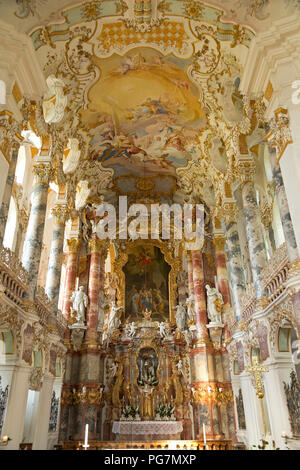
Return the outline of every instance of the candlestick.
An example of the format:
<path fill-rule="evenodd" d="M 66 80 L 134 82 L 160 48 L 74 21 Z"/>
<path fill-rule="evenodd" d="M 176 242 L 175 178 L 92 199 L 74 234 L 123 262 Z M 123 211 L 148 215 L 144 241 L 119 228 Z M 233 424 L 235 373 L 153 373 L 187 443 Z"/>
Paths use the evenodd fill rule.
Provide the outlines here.
<path fill-rule="evenodd" d="M 206 450 L 206 434 L 205 423 L 203 423 L 203 436 L 204 446 Z"/>
<path fill-rule="evenodd" d="M 88 432 L 89 426 L 90 425 L 86 424 L 85 429 L 85 435 L 84 446 L 83 446 L 85 450 L 87 450 L 89 446 L 88 443 Z"/>

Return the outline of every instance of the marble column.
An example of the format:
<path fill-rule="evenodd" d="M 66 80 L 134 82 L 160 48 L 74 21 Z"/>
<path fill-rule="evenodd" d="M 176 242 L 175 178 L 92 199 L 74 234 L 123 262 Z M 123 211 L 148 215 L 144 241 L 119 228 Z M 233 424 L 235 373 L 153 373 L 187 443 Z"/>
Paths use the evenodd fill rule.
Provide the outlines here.
<path fill-rule="evenodd" d="M 257 298 L 260 299 L 264 297 L 264 290 L 262 284 L 263 279 L 261 274 L 263 269 L 267 263 L 267 257 L 265 244 L 263 235 L 262 224 L 259 211 L 254 183 L 251 181 L 247 181 L 242 184 L 242 194 L 243 204 L 246 226 L 246 233 L 248 242 L 251 265 L 254 287 Z"/>
<path fill-rule="evenodd" d="M 94 238 L 89 241 L 90 259 L 90 267 L 89 276 L 88 291 L 89 303 L 87 317 L 87 323 L 86 342 L 96 344 L 97 340 L 98 317 L 99 303 L 99 295 L 101 283 L 101 262 L 103 255 L 103 247 L 104 249 L 103 241 L 97 238 Z"/>
<path fill-rule="evenodd" d="M 214 238 L 213 242 L 215 250 L 216 265 L 217 277 L 218 288 L 223 298 L 224 304 L 231 304 L 229 284 L 227 274 L 225 252 L 224 250 L 226 239 L 220 236 Z"/>
<path fill-rule="evenodd" d="M 295 234 L 292 222 L 287 198 L 283 180 L 281 171 L 279 163 L 277 163 L 277 153 L 275 148 L 269 147 L 269 153 L 276 193 L 283 230 L 290 262 L 293 262 L 299 258 L 299 253 L 295 236 Z"/>
<path fill-rule="evenodd" d="M 50 164 L 40 163 L 35 165 L 33 171 L 35 175 L 35 184 L 32 196 L 32 205 L 28 225 L 26 236 L 23 249 L 22 263 L 29 274 L 29 285 L 28 296 L 29 300 L 33 300 L 35 295 L 36 285 L 39 269 L 39 265 L 41 256 L 46 212 L 49 181 L 52 175 L 53 171 Z"/>
<path fill-rule="evenodd" d="M 45 376 L 43 382 L 42 387 L 39 393 L 39 398 L 34 436 L 33 441 L 33 450 L 47 450 L 48 435 L 49 423 L 51 407 L 51 402 L 54 380 L 54 376 Z"/>
<path fill-rule="evenodd" d="M 51 245 L 48 269 L 46 283 L 46 287 L 45 291 L 50 299 L 55 302 L 55 306 L 57 307 L 59 297 L 59 293 L 61 276 L 61 272 L 63 253 L 64 236 L 65 228 L 65 223 L 68 216 L 68 211 L 66 205 L 57 204 L 52 211 L 52 214 L 54 218 L 54 226 Z"/>
<path fill-rule="evenodd" d="M 206 325 L 208 324 L 206 308 L 206 298 L 204 284 L 204 276 L 202 254 L 200 251 L 192 251 L 191 254 L 192 259 L 193 275 L 193 283 L 195 302 L 195 320 L 197 331 L 197 335 L 198 339 L 203 339 L 208 338 L 208 333 Z"/>
<path fill-rule="evenodd" d="M 15 173 L 18 157 L 19 148 L 19 144 L 14 144 L 12 149 L 11 156 L 11 160 L 9 166 L 8 173 L 5 185 L 2 202 L 0 210 L 0 248 L 2 248 L 6 225 L 12 192 L 15 177 Z"/>
<path fill-rule="evenodd" d="M 236 218 L 236 214 L 233 213 L 231 217 L 229 214 L 226 218 L 225 227 L 226 225 L 226 241 L 229 258 L 230 273 L 230 277 L 234 304 L 236 312 L 237 319 L 241 318 L 242 311 L 241 296 L 245 293 L 246 287 L 242 258 L 240 243 L 237 224 Z M 233 212 L 236 210 L 234 208 Z"/>
<path fill-rule="evenodd" d="M 82 240 L 74 238 L 67 240 L 68 250 L 66 269 L 65 287 L 63 309 L 63 315 L 68 319 L 70 315 L 70 311 L 71 303 L 70 298 L 75 288 L 77 272 L 77 265 L 79 248 Z"/>

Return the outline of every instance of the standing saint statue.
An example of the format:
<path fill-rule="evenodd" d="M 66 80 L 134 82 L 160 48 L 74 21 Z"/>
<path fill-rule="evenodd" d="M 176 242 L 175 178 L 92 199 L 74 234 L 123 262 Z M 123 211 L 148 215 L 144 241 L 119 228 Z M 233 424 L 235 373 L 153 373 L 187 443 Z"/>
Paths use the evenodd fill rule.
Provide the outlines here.
<path fill-rule="evenodd" d="M 73 309 L 76 313 L 76 321 L 78 325 L 84 325 L 85 317 L 85 309 L 88 305 L 88 296 L 85 294 L 83 285 L 82 287 L 81 285 L 78 290 L 73 291 L 70 301 L 73 303 Z"/>
<path fill-rule="evenodd" d="M 154 388 L 150 386 L 146 383 L 142 389 L 142 414 L 143 418 L 148 420 L 153 418 L 153 395 L 152 395 Z"/>
<path fill-rule="evenodd" d="M 195 314 L 195 302 L 194 295 L 192 292 L 189 297 L 186 300 L 187 307 L 188 321 L 190 322 L 194 322 Z"/>
<path fill-rule="evenodd" d="M 176 321 L 177 328 L 181 331 L 184 331 L 185 327 L 186 319 L 186 309 L 183 303 L 184 302 L 179 302 L 179 304 L 175 307 L 173 307 L 176 311 L 175 317 Z"/>
<path fill-rule="evenodd" d="M 215 288 L 213 288 L 208 285 L 205 286 L 207 293 L 207 309 L 208 319 L 213 323 L 222 323 L 222 319 L 221 314 L 223 303 L 224 305 L 222 294 Z"/>
<path fill-rule="evenodd" d="M 108 336 L 110 336 L 113 331 L 118 328 L 119 328 L 121 321 L 120 323 L 119 314 L 120 310 L 122 310 L 122 307 L 117 307 L 116 302 L 113 300 L 111 303 L 111 307 L 109 316 L 108 325 Z"/>

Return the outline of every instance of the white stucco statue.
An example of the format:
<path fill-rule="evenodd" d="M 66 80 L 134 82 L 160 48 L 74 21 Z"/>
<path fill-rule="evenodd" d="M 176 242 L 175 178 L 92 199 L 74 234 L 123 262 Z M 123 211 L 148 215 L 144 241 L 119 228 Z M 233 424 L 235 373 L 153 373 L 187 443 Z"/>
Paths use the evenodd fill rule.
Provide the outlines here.
<path fill-rule="evenodd" d="M 216 288 L 211 287 L 208 285 L 205 286 L 207 293 L 207 309 L 208 319 L 209 319 L 211 323 L 222 323 L 221 310 L 222 312 L 222 305 L 224 304 L 223 300 L 222 295 Z"/>
<path fill-rule="evenodd" d="M 111 334 L 115 329 L 119 328 L 121 321 L 120 323 L 119 314 L 120 310 L 122 310 L 122 307 L 117 307 L 116 302 L 113 300 L 111 303 L 111 307 L 109 316 L 108 325 L 108 335 L 112 335 Z"/>
<path fill-rule="evenodd" d="M 45 94 L 43 102 L 43 108 L 44 118 L 46 123 L 56 123 L 62 120 L 67 103 L 67 96 L 64 95 L 64 89 L 65 85 L 63 81 L 55 77 L 55 75 L 50 75 L 46 81 L 48 88 L 48 92 Z"/>
<path fill-rule="evenodd" d="M 118 370 L 118 363 L 113 361 L 112 360 L 110 364 L 111 365 L 107 364 L 107 368 L 108 378 L 109 382 L 114 378 Z"/>
<path fill-rule="evenodd" d="M 182 302 L 178 302 L 180 303 L 175 307 L 174 308 L 176 311 L 175 317 L 176 321 L 177 328 L 182 331 L 184 331 L 185 327 L 186 319 L 186 309 L 183 303 Z"/>
<path fill-rule="evenodd" d="M 182 376 L 186 375 L 184 373 L 184 366 L 182 360 L 183 359 L 179 359 L 179 360 L 176 365 L 176 366 L 178 373 L 184 375 Z"/>
<path fill-rule="evenodd" d="M 194 295 L 195 294 L 191 293 L 190 298 L 189 296 L 186 300 L 187 309 L 188 319 L 189 322 L 194 321 L 195 315 L 195 310 Z"/>
<path fill-rule="evenodd" d="M 158 326 L 159 328 L 159 332 L 161 337 L 164 338 L 167 336 L 167 327 L 166 323 L 162 322 L 160 322 Z"/>
<path fill-rule="evenodd" d="M 88 296 L 85 294 L 83 285 L 82 287 L 81 285 L 78 290 L 73 291 L 70 301 L 73 303 L 73 309 L 76 313 L 76 320 L 77 324 L 83 325 L 85 320 L 85 310 L 88 305 Z"/>

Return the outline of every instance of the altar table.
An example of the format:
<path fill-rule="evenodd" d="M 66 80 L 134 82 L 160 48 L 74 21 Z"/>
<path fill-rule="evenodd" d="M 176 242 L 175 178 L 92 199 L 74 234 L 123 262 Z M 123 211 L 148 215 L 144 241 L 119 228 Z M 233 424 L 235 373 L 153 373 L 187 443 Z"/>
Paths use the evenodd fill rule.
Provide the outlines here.
<path fill-rule="evenodd" d="M 117 435 L 117 439 L 121 441 L 138 440 L 142 441 L 157 440 L 165 440 L 180 439 L 180 435 L 183 430 L 182 421 L 115 421 L 113 424 L 112 432 Z"/>

